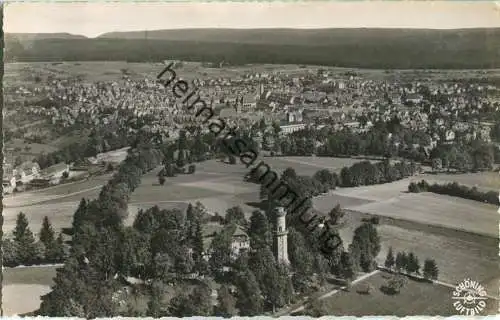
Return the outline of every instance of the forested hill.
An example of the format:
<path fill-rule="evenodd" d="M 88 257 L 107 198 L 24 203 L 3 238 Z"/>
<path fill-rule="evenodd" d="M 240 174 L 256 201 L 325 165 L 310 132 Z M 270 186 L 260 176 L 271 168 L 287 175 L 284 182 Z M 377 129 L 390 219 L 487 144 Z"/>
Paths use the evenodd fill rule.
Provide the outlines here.
<path fill-rule="evenodd" d="M 55 39 L 86 39 L 87 37 L 80 35 L 76 35 L 68 33 L 14 33 L 10 34 L 5 34 L 6 41 L 16 40 L 20 41 L 25 44 L 30 41 L 38 40 Z"/>
<path fill-rule="evenodd" d="M 70 39 L 45 35 L 43 39 L 26 40 L 13 34 L 6 36 L 6 61 L 116 60 L 141 61 L 161 61 L 171 59 L 212 62 L 225 62 L 235 65 L 250 63 L 308 64 L 350 67 L 381 68 L 500 68 L 500 29 L 487 29 L 432 30 L 426 29 L 318 29 L 314 30 L 282 29 L 193 29 L 122 32 L 107 33 L 95 38 Z"/>

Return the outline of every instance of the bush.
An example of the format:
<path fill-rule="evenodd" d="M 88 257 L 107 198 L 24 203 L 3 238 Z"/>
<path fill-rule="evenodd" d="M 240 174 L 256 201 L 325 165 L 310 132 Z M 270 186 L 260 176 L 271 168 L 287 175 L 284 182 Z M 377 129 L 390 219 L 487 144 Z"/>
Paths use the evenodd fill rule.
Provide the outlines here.
<path fill-rule="evenodd" d="M 163 186 L 166 180 L 164 176 L 162 175 L 160 175 L 159 178 L 159 183 L 162 187 Z"/>
<path fill-rule="evenodd" d="M 197 165 L 193 164 L 189 166 L 188 169 L 188 173 L 190 174 L 194 174 L 196 170 L 196 166 Z"/>
<path fill-rule="evenodd" d="M 407 282 L 407 278 L 403 276 L 395 276 L 388 280 L 386 284 L 381 287 L 381 291 L 387 294 L 391 295 L 400 293 L 400 290 L 405 286 Z"/>
<path fill-rule="evenodd" d="M 373 288 L 370 284 L 366 284 L 364 285 L 360 285 L 356 291 L 357 293 L 367 295 L 373 292 Z"/>
<path fill-rule="evenodd" d="M 415 182 L 411 182 L 408 187 L 408 191 L 411 193 L 418 193 L 420 192 L 420 188 L 419 187 Z"/>
<path fill-rule="evenodd" d="M 466 199 L 489 203 L 496 205 L 500 205 L 498 197 L 498 193 L 493 191 L 485 192 L 480 191 L 475 187 L 470 188 L 464 185 L 461 185 L 455 182 L 446 184 L 434 184 L 430 185 L 424 180 L 423 180 L 417 184 L 411 182 L 408 188 L 410 192 L 431 192 L 439 194 L 443 194 L 451 196 L 460 197 Z"/>
<path fill-rule="evenodd" d="M 114 167 L 112 163 L 108 163 L 106 168 L 106 172 L 110 172 L 114 171 Z"/>

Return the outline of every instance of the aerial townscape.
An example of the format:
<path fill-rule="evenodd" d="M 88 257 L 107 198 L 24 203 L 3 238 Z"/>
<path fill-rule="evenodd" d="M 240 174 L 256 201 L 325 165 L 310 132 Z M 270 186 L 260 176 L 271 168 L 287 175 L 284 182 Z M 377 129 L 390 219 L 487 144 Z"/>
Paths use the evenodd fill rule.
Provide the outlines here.
<path fill-rule="evenodd" d="M 455 45 L 457 67 L 426 57 L 427 67 L 392 66 L 391 57 L 370 58 L 370 65 L 350 65 L 332 56 L 331 63 L 317 63 L 303 54 L 300 59 L 286 52 L 281 60 L 267 46 L 248 42 L 248 52 L 257 57 L 238 60 L 228 47 L 215 48 L 216 28 L 201 32 L 194 30 L 155 30 L 152 46 L 161 47 L 183 32 L 187 42 L 170 54 L 138 55 L 147 43 L 142 32 L 112 32 L 94 39 L 65 33 L 5 33 L 3 188 L 3 284 L 2 303 L 3 315 L 97 318 L 101 317 L 274 316 L 296 315 L 319 316 L 416 315 L 440 316 L 497 314 L 499 297 L 498 215 L 500 182 L 500 70 L 500 60 L 486 69 L 459 59 L 468 50 L 480 58 L 481 48 L 474 50 Z M 484 286 L 484 308 L 457 307 L 453 290 L 466 278 Z M 117 45 L 116 53 L 79 50 L 93 42 Z M 202 44 L 206 36 L 205 54 L 184 54 Z M 122 41 L 132 48 L 130 61 L 122 57 Z M 263 41 L 281 38 L 279 29 L 276 33 L 262 32 Z M 226 46 L 241 45 L 225 30 Z M 334 32 L 343 46 L 340 28 Z M 461 31 L 472 40 L 476 33 Z M 326 50 L 317 58 L 326 62 Z M 233 37 L 245 39 L 237 30 Z M 390 50 L 407 50 L 403 45 Z"/>

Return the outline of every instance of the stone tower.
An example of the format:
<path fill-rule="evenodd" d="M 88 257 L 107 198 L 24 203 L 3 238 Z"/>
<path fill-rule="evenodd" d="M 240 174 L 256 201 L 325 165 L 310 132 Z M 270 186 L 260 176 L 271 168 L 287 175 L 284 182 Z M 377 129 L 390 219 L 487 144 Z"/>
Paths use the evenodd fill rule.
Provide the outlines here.
<path fill-rule="evenodd" d="M 287 247 L 287 239 L 288 233 L 286 227 L 286 210 L 282 207 L 278 207 L 276 210 L 276 219 L 275 242 L 275 249 L 276 259 L 278 263 L 289 264 L 288 254 Z"/>

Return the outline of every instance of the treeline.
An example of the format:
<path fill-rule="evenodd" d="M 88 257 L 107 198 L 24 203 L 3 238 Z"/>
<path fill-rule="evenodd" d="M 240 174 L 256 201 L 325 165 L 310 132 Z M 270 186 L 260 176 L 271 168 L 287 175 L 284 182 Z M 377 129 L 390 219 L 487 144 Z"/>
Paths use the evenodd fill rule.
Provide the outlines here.
<path fill-rule="evenodd" d="M 412 193 L 430 192 L 468 199 L 478 201 L 485 203 L 489 203 L 495 205 L 500 205 L 499 196 L 498 192 L 492 191 L 485 192 L 477 190 L 477 187 L 469 187 L 465 185 L 461 185 L 456 182 L 444 184 L 436 184 L 438 183 L 430 184 L 424 180 L 417 183 L 411 182 L 408 187 L 408 191 Z"/>
<path fill-rule="evenodd" d="M 451 41 L 457 44 L 452 51 L 447 47 L 440 46 L 434 39 L 426 39 L 427 35 L 418 36 L 418 41 L 412 37 L 388 40 L 383 38 L 376 41 L 369 38 L 353 43 L 351 38 L 342 37 L 336 42 L 322 40 L 311 43 L 299 45 L 273 42 L 267 43 L 210 42 L 202 41 L 176 41 L 149 39 L 47 39 L 30 41 L 30 46 L 24 46 L 18 39 L 8 39 L 6 45 L 6 61 L 20 61 L 24 62 L 41 61 L 101 61 L 160 62 L 168 58 L 187 61 L 218 62 L 225 61 L 233 65 L 262 63 L 283 64 L 304 64 L 372 68 L 400 68 L 405 69 L 426 68 L 443 69 L 449 68 L 466 69 L 471 68 L 478 69 L 495 67 L 498 63 L 492 42 L 495 36 L 488 37 L 488 32 L 481 32 L 465 43 L 456 35 L 448 35 Z"/>
<path fill-rule="evenodd" d="M 62 162 L 67 163 L 81 163 L 86 158 L 95 156 L 100 153 L 114 150 L 126 147 L 131 145 L 135 139 L 135 135 L 133 135 L 123 128 L 120 128 L 115 131 L 109 129 L 92 130 L 88 138 L 84 139 L 80 139 L 76 142 L 67 145 L 56 151 L 47 154 L 43 153 L 34 159 L 40 166 L 43 169 Z"/>
<path fill-rule="evenodd" d="M 64 262 L 67 253 L 67 249 L 60 232 L 57 237 L 48 218 L 44 216 L 42 227 L 38 235 L 37 240 L 29 227 L 28 221 L 24 213 L 20 212 L 17 217 L 16 226 L 12 234 L 12 239 L 7 238 L 2 239 L 3 261 L 3 265 L 7 267 L 13 267 L 21 265 L 60 263 Z"/>
<path fill-rule="evenodd" d="M 433 169 L 438 170 L 443 169 L 441 168 L 453 169 L 460 172 L 472 172 L 492 169 L 494 163 L 500 161 L 498 153 L 498 148 L 491 144 L 478 140 L 474 140 L 469 143 L 465 144 L 456 143 L 452 144 L 441 144 L 431 151 L 430 158 L 432 162 Z"/>
<path fill-rule="evenodd" d="M 432 160 L 439 159 L 439 167 L 432 163 L 437 169 L 446 168 L 464 172 L 490 170 L 495 162 L 500 161 L 500 152 L 493 144 L 478 140 L 473 140 L 469 142 L 458 142 L 451 144 L 439 144 L 429 153 L 425 147 L 430 145 L 431 139 L 427 133 L 420 131 L 413 131 L 403 127 L 398 119 L 396 118 L 386 122 L 378 122 L 366 132 L 354 132 L 349 129 L 338 131 L 328 127 L 320 129 L 307 128 L 288 135 L 280 144 L 281 154 L 287 156 L 310 156 L 314 154 L 318 156 L 337 157 L 348 157 L 365 155 L 385 157 L 398 157 L 419 162 L 431 164 Z"/>
<path fill-rule="evenodd" d="M 405 272 L 410 275 L 412 274 L 421 275 L 426 279 L 431 280 L 435 280 L 438 278 L 439 270 L 436 263 L 434 259 L 426 259 L 424 262 L 423 269 L 417 256 L 412 252 L 408 253 L 404 252 L 398 252 L 395 257 L 392 247 L 390 247 L 385 260 L 384 265 L 389 270 L 397 272 Z"/>
<path fill-rule="evenodd" d="M 340 178 L 341 176 L 341 186 L 346 187 L 354 187 L 364 185 L 372 185 L 391 182 L 412 176 L 417 172 L 417 165 L 413 162 L 402 161 L 391 165 L 389 159 L 374 164 L 369 161 L 364 161 L 356 163 L 349 167 L 344 167 L 341 171 Z"/>
<path fill-rule="evenodd" d="M 42 297 L 42 304 L 36 314 L 50 316 L 75 316 L 88 318 L 116 315 L 116 304 L 112 296 L 118 284 L 114 278 L 118 271 L 128 267 L 124 260 L 123 253 L 127 252 L 123 222 L 128 214 L 127 202 L 130 194 L 138 187 L 142 174 L 151 170 L 161 164 L 163 157 L 160 151 L 151 147 L 146 136 L 138 134 L 134 147 L 129 150 L 126 158 L 110 181 L 102 189 L 97 199 L 90 201 L 83 199 L 74 215 L 71 229 L 68 233 L 72 235 L 70 255 L 65 261 L 64 267 L 58 270 L 55 280 L 56 284 L 51 292 Z"/>
<path fill-rule="evenodd" d="M 418 131 L 412 131 L 403 127 L 398 119 L 395 118 L 386 122 L 379 121 L 371 128 L 365 132 L 355 132 L 350 129 L 345 129 L 338 131 L 331 127 L 327 126 L 321 129 L 307 128 L 303 130 L 295 132 L 287 136 L 280 144 L 281 154 L 288 156 L 310 156 L 314 154 L 318 156 L 337 157 L 347 157 L 365 155 L 388 157 L 400 157 L 413 160 L 419 162 L 426 161 L 427 155 L 424 147 L 430 144 L 430 136 L 424 132 Z"/>
<path fill-rule="evenodd" d="M 392 164 L 386 159 L 375 164 L 368 161 L 362 161 L 354 164 L 341 170 L 340 175 L 327 169 L 318 170 L 312 177 L 300 175 L 297 174 L 293 168 L 288 168 L 284 170 L 281 177 L 282 181 L 286 181 L 287 185 L 298 194 L 308 197 L 316 196 L 334 189 L 337 187 L 353 187 L 365 185 L 372 185 L 396 181 L 413 175 L 419 170 L 417 164 L 414 162 L 403 161 Z M 266 184 L 270 181 L 262 181 L 263 177 L 259 167 L 254 167 L 244 179 L 247 181 L 259 184 Z"/>

